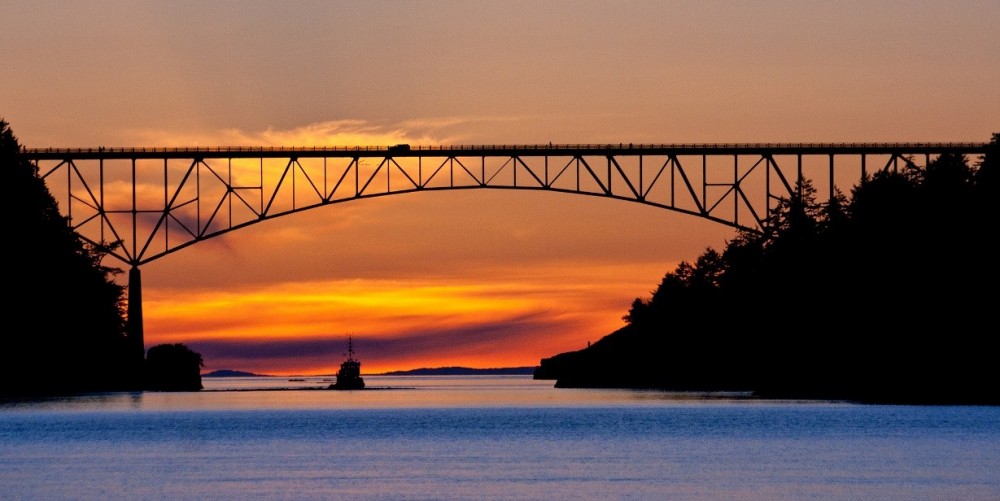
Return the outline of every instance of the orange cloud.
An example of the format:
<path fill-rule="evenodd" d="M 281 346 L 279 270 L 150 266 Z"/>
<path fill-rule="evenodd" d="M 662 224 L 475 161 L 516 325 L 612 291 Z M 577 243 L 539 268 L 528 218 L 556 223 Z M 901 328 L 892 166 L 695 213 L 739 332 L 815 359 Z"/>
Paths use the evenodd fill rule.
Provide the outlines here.
<path fill-rule="evenodd" d="M 210 368 L 233 368 L 277 374 L 332 373 L 339 364 L 347 335 L 353 335 L 368 372 L 446 365 L 481 367 L 536 365 L 541 358 L 569 349 L 578 349 L 619 327 L 633 291 L 648 289 L 650 284 L 614 278 L 614 269 L 587 268 L 587 273 L 567 266 L 536 270 L 548 280 L 518 281 L 518 276 L 496 276 L 474 279 L 350 280 L 292 283 L 195 293 L 174 289 L 151 289 L 144 298 L 146 345 L 183 342 L 202 352 Z M 594 303 L 595 290 L 604 298 L 617 289 L 619 300 Z"/>
<path fill-rule="evenodd" d="M 193 131 L 189 129 L 175 130 L 153 129 L 135 129 L 127 132 L 128 142 L 136 146 L 154 145 L 159 147 L 170 146 L 200 146 L 204 147 L 221 146 L 322 146 L 327 147 L 369 145 L 388 145 L 400 143 L 427 144 L 447 144 L 450 138 L 446 135 L 435 134 L 436 130 L 446 127 L 454 127 L 471 120 L 460 118 L 434 120 L 411 120 L 397 124 L 382 124 L 365 120 L 345 119 L 312 123 L 288 129 L 268 129 L 251 131 L 235 128 L 220 130 Z"/>

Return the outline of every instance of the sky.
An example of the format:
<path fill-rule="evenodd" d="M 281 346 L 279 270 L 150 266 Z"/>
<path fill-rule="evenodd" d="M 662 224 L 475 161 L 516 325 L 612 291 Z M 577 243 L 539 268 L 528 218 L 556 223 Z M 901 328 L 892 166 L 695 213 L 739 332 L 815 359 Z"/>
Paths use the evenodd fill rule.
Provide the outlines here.
<path fill-rule="evenodd" d="M 1000 131 L 1000 2 L 994 1 L 536 1 L 92 1 L 88 2 L 0 0 L 0 114 L 25 147 L 389 145 L 591 143 L 800 142 L 979 142 Z M 666 272 L 710 248 L 721 249 L 735 234 L 730 227 L 661 209 L 592 197 L 516 191 L 467 190 L 391 196 L 339 204 L 261 223 L 172 254 L 142 267 L 146 345 L 182 342 L 204 355 L 206 370 L 233 369 L 280 375 L 332 374 L 343 359 L 351 335 L 364 373 L 441 366 L 492 367 L 535 366 L 545 357 L 582 348 L 618 328 L 633 298 L 648 296 Z"/>

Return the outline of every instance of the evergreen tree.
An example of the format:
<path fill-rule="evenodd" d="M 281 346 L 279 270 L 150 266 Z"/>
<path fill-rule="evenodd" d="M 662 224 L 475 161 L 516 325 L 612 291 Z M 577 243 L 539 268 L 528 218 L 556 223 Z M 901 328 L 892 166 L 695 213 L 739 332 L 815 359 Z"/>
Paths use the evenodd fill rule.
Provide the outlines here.
<path fill-rule="evenodd" d="M 649 299 L 636 298 L 626 318 L 629 325 L 583 350 L 543 359 L 537 375 L 557 380 L 557 386 L 587 386 L 598 380 L 602 386 L 647 387 L 687 390 L 728 390 L 753 388 L 761 397 L 818 398 L 911 403 L 1000 403 L 1000 390 L 995 385 L 992 319 L 994 296 L 989 293 L 1000 281 L 992 240 L 1000 217 L 996 202 L 1000 133 L 975 169 L 962 155 L 941 155 L 920 169 L 907 160 L 905 169 L 878 171 L 853 189 L 849 200 L 838 192 L 828 204 L 815 204 L 815 189 L 805 180 L 768 215 L 768 233 L 741 232 L 719 253 L 709 249 L 692 264 L 685 262 L 666 275 Z"/>
<path fill-rule="evenodd" d="M 79 392 L 136 389 L 136 381 L 128 372 L 128 353 L 124 329 L 124 287 L 114 281 L 117 269 L 101 265 L 105 250 L 89 245 L 72 230 L 40 176 L 36 166 L 26 159 L 17 140 L 6 121 L 0 119 L 0 185 L 4 191 L 0 209 L 7 219 L 7 292 L 1 302 L 8 327 L 5 331 L 4 349 L 0 354 L 0 395 L 57 394 Z"/>

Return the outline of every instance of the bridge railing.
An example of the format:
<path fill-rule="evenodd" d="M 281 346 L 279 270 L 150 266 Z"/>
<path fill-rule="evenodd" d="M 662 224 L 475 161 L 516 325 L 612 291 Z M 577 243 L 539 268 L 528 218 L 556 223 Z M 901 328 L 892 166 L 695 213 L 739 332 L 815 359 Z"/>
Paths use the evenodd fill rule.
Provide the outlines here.
<path fill-rule="evenodd" d="M 694 150 L 698 151 L 711 150 L 833 150 L 841 149 L 862 150 L 902 150 L 921 151 L 927 149 L 961 149 L 969 151 L 979 151 L 989 144 L 984 142 L 851 142 L 829 143 L 800 142 L 796 143 L 571 143 L 479 145 L 407 145 L 407 149 L 399 149 L 394 145 L 314 146 L 249 146 L 159 147 L 128 146 L 110 147 L 62 147 L 24 148 L 24 153 L 31 157 L 59 155 L 127 154 L 194 154 L 205 153 L 228 154 L 278 153 L 287 154 L 295 153 L 358 152 L 391 152 L 395 156 L 406 156 L 408 152 L 473 151 L 514 151 L 519 150 L 554 151 L 639 150 Z"/>

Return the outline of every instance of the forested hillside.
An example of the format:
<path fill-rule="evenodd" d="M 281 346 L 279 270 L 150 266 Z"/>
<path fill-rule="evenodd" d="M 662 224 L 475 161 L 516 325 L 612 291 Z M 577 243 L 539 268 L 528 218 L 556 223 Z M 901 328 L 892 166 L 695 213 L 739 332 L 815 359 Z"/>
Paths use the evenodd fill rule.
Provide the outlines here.
<path fill-rule="evenodd" d="M 627 325 L 583 350 L 542 359 L 536 379 L 556 379 L 558 387 L 614 387 L 714 391 L 729 390 L 752 391 L 761 397 L 845 399 L 878 402 L 1000 404 L 995 367 L 995 289 L 1000 279 L 995 243 L 998 221 L 998 134 L 993 135 L 989 154 L 977 159 L 945 154 L 920 168 L 878 172 L 828 204 L 816 204 L 810 182 L 801 183 L 801 198 L 784 201 L 771 215 L 768 234 L 740 233 L 720 251 L 709 248 L 692 262 L 684 262 L 667 274 L 649 297 L 636 298 L 625 317 Z"/>
<path fill-rule="evenodd" d="M 0 395 L 44 395 L 82 392 L 137 389 L 141 383 L 130 360 L 124 329 L 124 289 L 113 280 L 118 270 L 102 265 L 102 250 L 86 244 L 69 226 L 36 169 L 21 153 L 21 147 L 6 121 L 0 120 L 0 186 L 3 190 L 1 213 L 5 216 L 6 292 L 1 301 L 5 322 L 4 347 L 0 354 Z"/>

